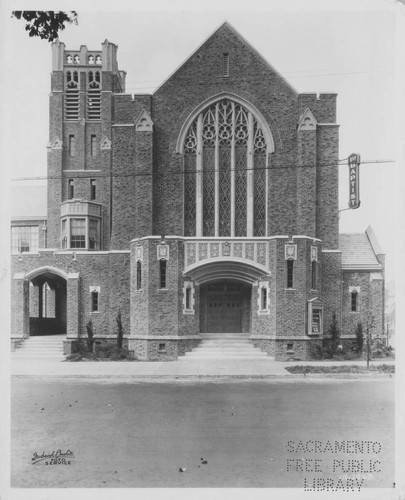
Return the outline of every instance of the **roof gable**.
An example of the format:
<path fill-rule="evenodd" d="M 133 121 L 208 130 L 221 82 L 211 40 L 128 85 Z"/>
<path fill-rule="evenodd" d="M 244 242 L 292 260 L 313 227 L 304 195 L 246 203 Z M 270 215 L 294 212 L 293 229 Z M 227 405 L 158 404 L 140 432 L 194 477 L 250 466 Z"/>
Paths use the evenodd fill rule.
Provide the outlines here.
<path fill-rule="evenodd" d="M 276 80 L 293 94 L 298 95 L 297 90 L 265 59 L 234 27 L 227 21 L 225 21 L 156 89 L 155 94 L 159 93 L 163 87 L 173 79 L 180 76 L 184 72 L 188 73 L 187 68 L 190 64 L 203 64 L 207 74 L 212 77 L 223 77 L 222 68 L 223 63 L 222 58 L 224 53 L 229 54 L 229 59 L 231 67 L 229 77 L 231 81 L 232 76 L 240 78 L 242 75 L 239 67 L 237 73 L 232 73 L 233 64 L 237 56 L 243 54 L 244 60 L 255 60 L 261 63 L 267 71 L 268 77 L 273 76 Z M 247 73 L 250 71 L 250 63 L 244 65 Z M 260 77 L 264 79 L 267 75 L 261 74 Z"/>

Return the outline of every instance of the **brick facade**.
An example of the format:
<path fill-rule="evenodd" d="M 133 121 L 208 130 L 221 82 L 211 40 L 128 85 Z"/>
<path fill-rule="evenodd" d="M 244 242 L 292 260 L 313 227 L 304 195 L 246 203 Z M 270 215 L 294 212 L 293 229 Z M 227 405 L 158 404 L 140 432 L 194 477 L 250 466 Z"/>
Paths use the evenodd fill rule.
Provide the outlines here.
<path fill-rule="evenodd" d="M 254 345 L 277 359 L 311 358 L 311 348 L 321 342 L 334 313 L 344 334 L 351 335 L 357 319 L 365 320 L 370 310 L 376 311 L 375 329 L 381 329 L 383 255 L 379 255 L 379 265 L 362 273 L 343 271 L 339 245 L 338 222 L 338 131 L 335 94 L 299 94 L 226 22 L 152 95 L 125 95 L 125 73 L 118 70 L 116 46 L 107 41 L 95 52 L 82 45 L 79 51 L 68 51 L 61 42 L 54 43 L 50 103 L 50 132 L 48 150 L 48 249 L 13 258 L 13 339 L 40 333 L 46 319 L 37 317 L 38 300 L 28 285 L 49 282 L 55 290 L 53 317 L 67 335 L 66 350 L 71 351 L 74 339 L 87 336 L 86 326 L 91 319 L 95 337 L 101 342 L 113 342 L 117 334 L 116 317 L 120 311 L 126 344 L 140 360 L 171 360 L 196 347 L 209 329 L 207 302 L 210 285 L 238 287 L 239 327 Z M 246 117 L 247 151 L 245 158 L 246 184 L 239 196 L 246 197 L 245 232 L 239 237 L 234 234 L 205 236 L 206 216 L 207 194 L 202 163 L 202 142 L 196 146 L 195 188 L 196 234 L 186 237 L 185 138 L 195 120 L 195 134 L 201 134 L 203 111 L 215 103 L 232 103 L 232 127 L 236 127 L 236 108 Z M 262 236 L 252 236 L 261 187 L 254 184 L 259 168 L 249 168 L 260 132 L 266 140 Z M 228 144 L 230 162 L 229 217 L 235 221 L 236 205 L 236 132 Z M 225 210 L 219 197 L 225 155 L 216 159 L 215 215 L 218 228 L 227 221 L 218 219 L 219 210 Z M 348 287 L 360 285 L 360 312 L 353 314 L 348 310 Z M 71 98 L 69 78 L 77 78 L 77 114 L 73 118 L 66 113 Z M 89 83 L 96 73 L 99 79 L 100 114 L 95 118 L 92 114 L 98 102 Z M 229 62 L 229 71 L 224 72 L 224 56 Z M 210 153 L 217 156 L 222 145 Z"/>

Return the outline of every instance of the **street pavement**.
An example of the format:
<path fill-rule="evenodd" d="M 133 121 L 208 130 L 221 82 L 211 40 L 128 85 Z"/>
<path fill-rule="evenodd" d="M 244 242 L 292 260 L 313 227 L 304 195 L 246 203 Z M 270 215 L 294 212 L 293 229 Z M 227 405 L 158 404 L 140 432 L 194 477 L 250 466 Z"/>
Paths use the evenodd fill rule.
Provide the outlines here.
<path fill-rule="evenodd" d="M 161 384 L 145 382 L 115 383 L 68 378 L 46 379 L 13 377 L 11 389 L 11 484 L 13 488 L 161 488 L 165 487 L 222 488 L 297 488 L 298 497 L 304 494 L 305 480 L 309 486 L 316 480 L 336 486 L 341 476 L 344 486 L 351 485 L 345 493 L 359 490 L 351 478 L 358 477 L 362 490 L 372 488 L 392 488 L 394 479 L 394 380 L 387 378 L 376 380 L 286 380 L 280 379 L 254 380 L 165 382 Z M 348 449 L 333 454 L 327 446 L 328 440 L 332 443 L 374 443 L 372 448 L 354 453 Z M 39 457 L 59 451 L 67 457 L 53 462 Z M 308 443 L 307 450 L 301 448 L 299 442 Z M 319 450 L 314 452 L 314 442 L 319 443 Z M 52 498 L 44 492 L 42 498 Z M 315 472 L 315 458 L 319 468 Z"/>

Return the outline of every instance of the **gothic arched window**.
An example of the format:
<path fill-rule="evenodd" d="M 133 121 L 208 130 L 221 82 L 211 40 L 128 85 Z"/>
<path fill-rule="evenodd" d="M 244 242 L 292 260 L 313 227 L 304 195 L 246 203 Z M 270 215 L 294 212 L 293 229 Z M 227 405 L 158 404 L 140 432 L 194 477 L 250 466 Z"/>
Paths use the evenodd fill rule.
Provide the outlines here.
<path fill-rule="evenodd" d="M 268 146 L 261 126 L 254 114 L 243 105 L 226 97 L 210 105 L 201 111 L 189 126 L 186 132 L 183 145 L 185 178 L 184 203 L 184 232 L 186 236 L 265 236 L 267 221 L 267 153 Z"/>

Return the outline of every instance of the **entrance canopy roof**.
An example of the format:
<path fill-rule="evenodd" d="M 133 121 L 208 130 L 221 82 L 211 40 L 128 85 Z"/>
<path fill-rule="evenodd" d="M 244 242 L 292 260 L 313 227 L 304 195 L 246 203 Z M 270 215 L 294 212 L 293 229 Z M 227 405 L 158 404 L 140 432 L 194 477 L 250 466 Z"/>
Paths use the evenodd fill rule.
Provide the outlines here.
<path fill-rule="evenodd" d="M 222 260 L 201 265 L 197 265 L 188 269 L 186 275 L 199 284 L 224 280 L 230 280 L 241 281 L 249 284 L 253 284 L 257 281 L 267 277 L 271 274 L 265 272 L 254 265 L 244 262 L 239 262 L 234 260 L 230 261 L 226 261 Z"/>

